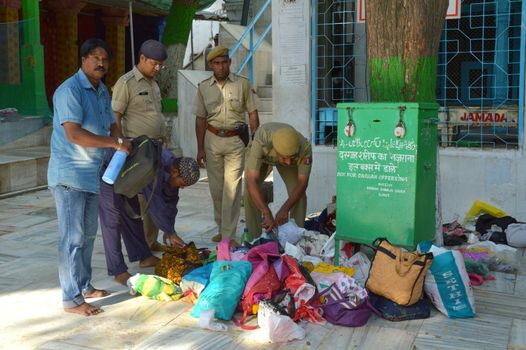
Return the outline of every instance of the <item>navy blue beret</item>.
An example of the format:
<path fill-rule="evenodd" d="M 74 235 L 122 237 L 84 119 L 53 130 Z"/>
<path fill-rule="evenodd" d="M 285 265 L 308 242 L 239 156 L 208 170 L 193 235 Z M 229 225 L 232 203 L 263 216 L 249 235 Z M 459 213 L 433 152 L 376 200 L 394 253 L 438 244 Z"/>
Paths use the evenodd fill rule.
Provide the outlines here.
<path fill-rule="evenodd" d="M 167 56 L 166 50 L 164 46 L 161 42 L 151 39 L 146 41 L 141 45 L 140 52 L 142 54 L 148 58 L 158 61 L 162 61 L 166 60 Z"/>

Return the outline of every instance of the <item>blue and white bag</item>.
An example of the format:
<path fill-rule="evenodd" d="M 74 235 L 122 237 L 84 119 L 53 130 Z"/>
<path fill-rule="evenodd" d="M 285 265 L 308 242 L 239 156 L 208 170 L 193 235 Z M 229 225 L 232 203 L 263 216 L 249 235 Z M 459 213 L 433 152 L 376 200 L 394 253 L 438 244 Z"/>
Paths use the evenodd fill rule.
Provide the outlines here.
<path fill-rule="evenodd" d="M 424 252 L 432 252 L 434 257 L 433 262 L 426 275 L 424 286 L 424 291 L 438 310 L 450 318 L 466 318 L 475 316 L 475 304 L 473 292 L 465 266 L 462 254 L 456 250 L 449 250 L 432 245 L 431 242 L 421 242 L 418 247 L 419 251 Z"/>

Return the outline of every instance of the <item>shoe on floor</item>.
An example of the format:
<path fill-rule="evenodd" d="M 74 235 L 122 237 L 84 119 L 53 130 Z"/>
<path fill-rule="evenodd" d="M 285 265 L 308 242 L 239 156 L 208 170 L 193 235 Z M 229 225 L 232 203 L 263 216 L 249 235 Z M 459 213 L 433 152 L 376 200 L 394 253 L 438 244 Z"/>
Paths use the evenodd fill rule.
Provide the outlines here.
<path fill-rule="evenodd" d="M 166 251 L 167 247 L 168 246 L 163 245 L 158 242 L 154 242 L 150 247 L 150 249 L 153 253 L 153 251 L 162 252 Z"/>
<path fill-rule="evenodd" d="M 217 243 L 220 242 L 222 240 L 222 236 L 219 232 L 218 234 L 214 235 L 211 240 L 213 240 L 211 241 Z"/>

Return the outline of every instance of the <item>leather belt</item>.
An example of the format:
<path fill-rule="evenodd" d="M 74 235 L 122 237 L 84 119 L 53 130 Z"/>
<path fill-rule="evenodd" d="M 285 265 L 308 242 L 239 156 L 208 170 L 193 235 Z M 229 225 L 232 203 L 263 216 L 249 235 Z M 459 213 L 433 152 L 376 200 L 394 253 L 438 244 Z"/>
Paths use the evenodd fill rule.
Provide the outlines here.
<path fill-rule="evenodd" d="M 238 135 L 237 131 L 236 130 L 218 129 L 210 125 L 207 125 L 207 130 L 211 132 L 217 136 L 222 137 L 233 137 Z"/>

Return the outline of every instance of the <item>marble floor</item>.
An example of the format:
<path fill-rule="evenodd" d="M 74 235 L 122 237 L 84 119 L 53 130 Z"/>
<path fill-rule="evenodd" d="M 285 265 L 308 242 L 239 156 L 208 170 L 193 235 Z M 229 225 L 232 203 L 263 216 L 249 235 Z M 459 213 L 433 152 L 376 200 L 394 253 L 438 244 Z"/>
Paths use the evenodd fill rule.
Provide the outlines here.
<path fill-rule="evenodd" d="M 521 250 L 520 271 L 515 275 L 496 273 L 496 281 L 489 281 L 476 289 L 477 318 L 462 320 L 448 319 L 434 310 L 429 319 L 394 323 L 373 316 L 366 326 L 356 329 L 335 326 L 306 324 L 307 337 L 303 340 L 280 344 L 273 344 L 260 340 L 255 331 L 243 331 L 228 322 L 228 332 L 215 332 L 199 329 L 197 320 L 189 316 L 191 305 L 181 301 L 164 303 L 130 296 L 126 288 L 117 284 L 107 275 L 101 237 L 97 236 L 93 258 L 93 284 L 98 288 L 105 288 L 112 292 L 111 296 L 93 301 L 105 311 L 95 317 L 84 317 L 63 313 L 61 306 L 57 269 L 57 224 L 53 200 L 48 190 L 44 190 L 0 200 L 0 349 L 240 349 L 503 349 L 526 349 L 526 255 Z M 182 191 L 176 228 L 186 241 L 192 240 L 200 247 L 212 247 L 210 236 L 216 233 L 212 217 L 212 209 L 206 182 L 201 182 Z M 141 269 L 135 264 L 129 264 L 130 272 L 153 273 L 152 269 Z"/>

